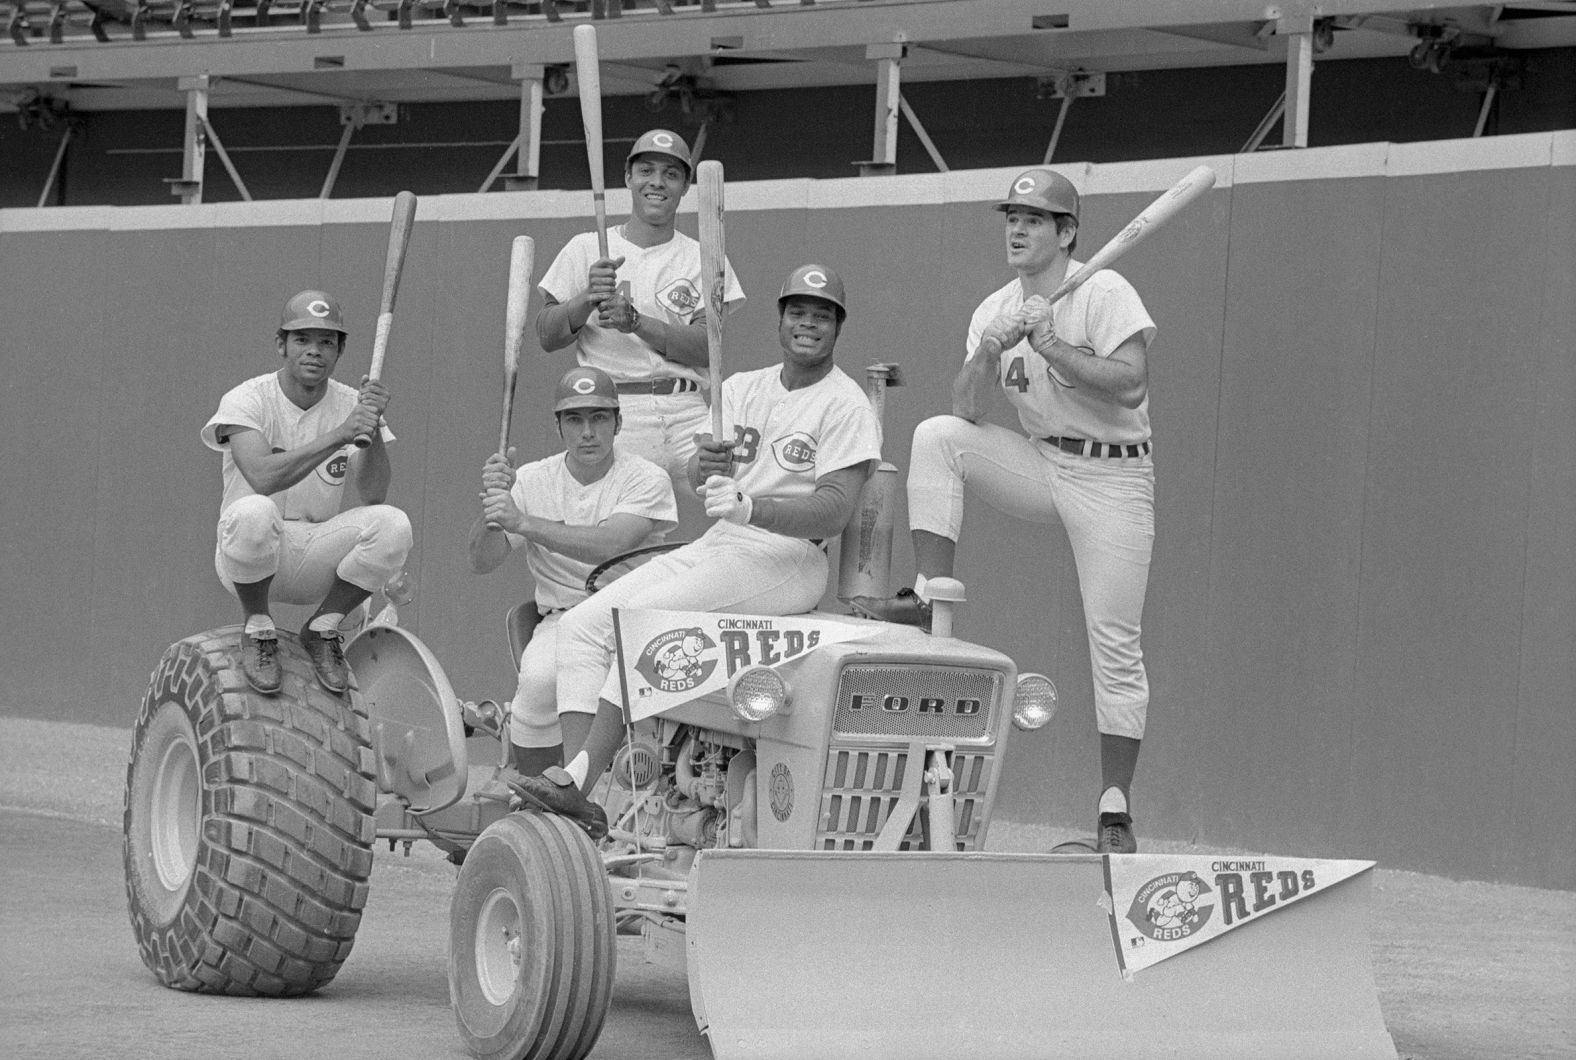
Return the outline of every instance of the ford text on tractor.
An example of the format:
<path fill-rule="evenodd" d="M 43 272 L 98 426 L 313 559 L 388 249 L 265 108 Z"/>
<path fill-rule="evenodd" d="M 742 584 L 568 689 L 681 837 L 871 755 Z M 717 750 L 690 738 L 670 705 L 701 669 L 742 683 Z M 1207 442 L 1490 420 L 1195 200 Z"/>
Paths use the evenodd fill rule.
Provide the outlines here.
<path fill-rule="evenodd" d="M 513 806 L 503 785 L 472 782 L 466 730 L 501 740 L 492 764 L 503 762 L 509 724 L 497 703 L 461 703 L 438 661 L 415 634 L 386 620 L 369 624 L 345 649 L 357 685 L 347 697 L 323 692 L 304 653 L 282 637 L 283 689 L 272 697 L 253 692 L 239 669 L 239 627 L 225 627 L 172 644 L 154 670 L 136 726 L 126 786 L 124 856 L 132 926 L 143 961 L 165 986 L 196 992 L 275 997 L 306 995 L 330 982 L 350 954 L 368 892 L 375 840 L 432 842 L 460 865 L 450 911 L 451 1003 L 464 1046 L 476 1057 L 570 1060 L 591 1055 L 613 999 L 619 936 L 638 936 L 639 953 L 687 975 L 693 1014 L 715 1057 L 1337 1057 L 1395 1059 L 1377 1002 L 1368 947 L 1369 862 L 1004 852 L 988 842 L 1009 741 L 1046 740 L 1057 697 L 1051 682 L 992 649 L 950 635 L 962 585 L 942 580 L 931 634 L 839 614 L 766 617 L 629 611 L 619 616 L 631 727 L 598 794 L 612 827 L 598 843 L 568 819 Z M 840 594 L 885 595 L 892 509 L 876 503 L 842 538 Z M 897 471 L 884 464 L 866 494 L 891 495 Z M 870 377 L 877 406 L 891 366 Z M 510 617 L 514 659 L 527 631 Z M 685 659 L 656 657 L 686 638 Z"/>

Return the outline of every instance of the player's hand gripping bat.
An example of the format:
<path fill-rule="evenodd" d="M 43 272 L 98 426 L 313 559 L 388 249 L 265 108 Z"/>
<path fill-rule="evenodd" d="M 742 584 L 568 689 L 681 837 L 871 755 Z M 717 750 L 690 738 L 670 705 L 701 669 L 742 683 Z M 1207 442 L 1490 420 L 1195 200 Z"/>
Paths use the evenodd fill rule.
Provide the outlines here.
<path fill-rule="evenodd" d="M 402 191 L 395 196 L 388 236 L 386 259 L 379 315 L 377 321 L 370 368 L 368 374 L 369 379 L 375 381 L 381 378 L 392 322 L 394 308 L 417 203 L 416 195 L 408 191 Z M 358 449 L 366 449 L 371 443 L 370 434 L 356 437 L 354 443 Z"/>

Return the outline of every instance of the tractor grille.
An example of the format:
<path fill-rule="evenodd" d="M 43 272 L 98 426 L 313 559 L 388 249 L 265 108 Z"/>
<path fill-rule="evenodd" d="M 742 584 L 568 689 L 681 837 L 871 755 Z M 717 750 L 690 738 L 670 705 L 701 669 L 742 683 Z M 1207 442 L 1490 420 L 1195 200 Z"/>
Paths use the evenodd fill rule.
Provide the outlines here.
<path fill-rule="evenodd" d="M 1001 697 L 1002 675 L 994 670 L 907 664 L 855 664 L 845 665 L 839 678 L 834 732 L 840 735 L 959 741 L 988 739 L 993 732 L 993 714 Z"/>
<path fill-rule="evenodd" d="M 862 749 L 834 744 L 829 752 L 815 847 L 827 850 L 869 850 L 898 801 L 908 769 L 923 769 L 923 761 L 912 761 L 906 749 Z M 955 833 L 959 850 L 976 850 L 984 805 L 995 762 L 991 751 L 959 750 L 952 755 Z M 920 813 L 916 816 L 899 848 L 905 850 L 924 848 Z"/>

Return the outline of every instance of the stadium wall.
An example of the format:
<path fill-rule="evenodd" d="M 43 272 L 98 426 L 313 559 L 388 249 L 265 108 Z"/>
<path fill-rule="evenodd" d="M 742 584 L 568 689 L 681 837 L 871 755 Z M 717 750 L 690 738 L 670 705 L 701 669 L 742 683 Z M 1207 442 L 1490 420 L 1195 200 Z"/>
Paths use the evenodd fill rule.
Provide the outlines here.
<path fill-rule="evenodd" d="M 1080 246 L 1088 254 L 1173 180 L 1202 160 L 1220 174 L 1216 189 L 1121 264 L 1160 326 L 1151 354 L 1159 533 L 1144 626 L 1154 703 L 1134 803 L 1141 834 L 1257 850 L 1374 858 L 1391 867 L 1552 887 L 1576 886 L 1576 711 L 1576 260 L 1576 133 L 1058 167 L 1087 192 Z M 276 365 L 272 336 L 284 298 L 305 286 L 338 292 L 353 330 L 338 376 L 356 379 L 369 361 L 389 201 L 363 200 L 0 211 L 0 284 L 4 288 L 0 572 L 0 710 L 129 727 L 150 669 L 168 642 L 235 619 L 211 565 L 220 467 L 197 433 L 227 387 Z M 590 215 L 588 194 L 550 191 L 423 197 L 388 355 L 396 502 L 414 517 L 417 596 L 404 617 L 436 651 L 462 698 L 503 697 L 513 685 L 500 616 L 527 591 L 523 566 L 476 578 L 464 558 L 480 464 L 496 439 L 508 246 L 517 233 L 537 238 L 539 271 Z M 848 282 L 852 311 L 837 353 L 850 375 L 877 361 L 901 362 L 907 383 L 887 398 L 888 459 L 905 468 L 913 425 L 946 407 L 968 316 L 980 297 L 1006 281 L 995 200 L 1017 168 L 864 179 L 729 184 L 728 250 L 751 300 L 727 322 L 730 371 L 775 361 L 775 292 L 789 269 L 811 259 L 833 264 Z M 971 506 L 958 571 L 970 589 L 962 631 L 1056 680 L 1064 707 L 1053 725 L 1011 748 L 1002 816 L 1082 826 L 1091 821 L 1099 774 L 1081 604 L 1065 541 Z M 546 397 L 568 354 L 544 355 L 529 339 L 513 432 L 526 458 L 556 449 Z M 913 571 L 901 509 L 894 581 Z M 693 194 L 679 225 L 694 234 Z"/>

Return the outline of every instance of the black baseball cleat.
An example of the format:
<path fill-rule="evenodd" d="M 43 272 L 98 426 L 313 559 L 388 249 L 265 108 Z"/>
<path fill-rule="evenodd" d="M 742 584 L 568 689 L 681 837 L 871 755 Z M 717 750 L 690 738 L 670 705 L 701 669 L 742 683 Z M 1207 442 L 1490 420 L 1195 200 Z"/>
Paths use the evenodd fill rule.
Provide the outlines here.
<path fill-rule="evenodd" d="M 1137 844 L 1132 828 L 1132 818 L 1126 813 L 1099 813 L 1095 852 L 1103 854 L 1131 854 L 1137 852 Z"/>
<path fill-rule="evenodd" d="M 839 599 L 860 614 L 878 620 L 919 627 L 929 634 L 932 628 L 932 605 L 918 596 L 912 588 L 903 588 L 893 597 L 858 596 Z"/>
<path fill-rule="evenodd" d="M 300 643 L 310 657 L 318 682 L 333 695 L 342 695 L 348 686 L 348 671 L 342 650 L 340 637 L 337 631 L 322 633 L 304 627 L 299 634 Z"/>
<path fill-rule="evenodd" d="M 593 840 L 600 840 L 608 834 L 608 820 L 603 808 L 586 797 L 575 783 L 572 776 L 562 767 L 551 766 L 538 777 L 522 777 L 510 770 L 499 776 L 519 798 L 541 810 L 571 819 L 584 829 Z"/>
<path fill-rule="evenodd" d="M 282 681 L 277 652 L 278 646 L 277 635 L 272 632 L 252 636 L 243 630 L 241 637 L 241 664 L 243 673 L 248 683 L 258 692 L 269 695 L 279 692 Z"/>

